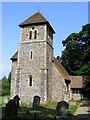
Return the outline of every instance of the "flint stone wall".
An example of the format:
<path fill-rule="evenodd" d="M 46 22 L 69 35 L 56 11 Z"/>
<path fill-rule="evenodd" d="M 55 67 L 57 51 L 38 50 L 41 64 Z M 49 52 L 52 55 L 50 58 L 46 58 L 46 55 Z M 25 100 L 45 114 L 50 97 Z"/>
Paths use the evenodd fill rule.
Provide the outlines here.
<path fill-rule="evenodd" d="M 16 85 L 16 75 L 17 65 L 17 61 L 13 61 L 15 62 L 12 62 L 12 66 L 11 75 L 11 89 L 10 94 L 12 99 L 15 95 Z"/>
<path fill-rule="evenodd" d="M 52 101 L 57 101 L 58 102 L 62 100 L 63 99 L 64 99 L 65 94 L 64 93 L 66 85 L 65 87 L 65 81 L 63 77 L 57 69 L 53 63 L 52 72 Z"/>
<path fill-rule="evenodd" d="M 53 34 L 47 26 L 48 25 L 37 25 L 35 26 L 30 26 L 21 28 L 21 33 L 19 46 L 18 53 L 18 60 L 17 62 L 13 62 L 12 65 L 11 84 L 11 97 L 14 97 L 18 92 L 22 103 L 30 104 L 33 100 L 34 96 L 39 96 L 41 100 L 41 102 L 50 101 L 50 100 L 55 101 L 61 101 L 64 95 L 65 80 L 64 79 L 52 62 L 53 56 Z M 30 74 L 32 77 L 32 86 L 29 86 L 29 78 Z M 34 39 L 34 31 L 37 30 L 37 39 Z M 32 31 L 32 39 L 29 39 L 30 31 Z M 19 87 L 16 83 L 17 76 L 18 76 L 19 85 Z M 17 74 L 16 76 L 17 70 L 19 70 L 18 75 Z M 31 50 L 32 52 L 32 60 L 31 57 Z M 48 69 L 41 69 L 45 67 Z"/>
<path fill-rule="evenodd" d="M 47 73 L 47 70 L 43 70 L 40 68 L 47 67 L 49 68 L 49 71 L 51 71 L 51 64 L 49 58 L 49 54 L 50 54 L 52 58 L 52 54 L 53 54 L 52 50 L 48 44 L 46 39 L 47 29 L 45 25 L 41 25 L 43 26 L 34 26 L 37 31 L 38 35 L 36 40 L 32 39 L 30 40 L 27 34 L 29 34 L 29 32 L 32 28 L 33 26 L 28 27 L 24 28 L 21 28 L 21 35 L 19 47 L 19 61 L 18 61 L 20 69 L 21 69 L 21 90 L 20 95 L 22 103 L 23 102 L 32 102 L 34 97 L 34 96 L 39 95 L 37 96 L 41 97 L 41 101 L 46 101 L 47 99 L 47 95 L 48 91 L 47 90 L 47 86 L 50 82 L 47 85 L 47 79 L 48 79 L 49 82 L 52 79 L 50 73 L 51 72 Z M 33 86 L 29 86 L 29 76 L 32 75 L 33 79 Z M 30 54 L 32 50 L 32 59 L 30 58 Z M 50 84 L 49 86 L 49 90 L 51 88 Z M 47 78 L 47 74 L 48 74 L 48 78 Z M 43 80 L 42 77 L 42 75 L 43 76 Z M 27 39 L 26 37 L 27 35 Z M 43 85 L 43 89 L 42 87 Z M 42 74 L 43 72 L 43 75 Z"/>

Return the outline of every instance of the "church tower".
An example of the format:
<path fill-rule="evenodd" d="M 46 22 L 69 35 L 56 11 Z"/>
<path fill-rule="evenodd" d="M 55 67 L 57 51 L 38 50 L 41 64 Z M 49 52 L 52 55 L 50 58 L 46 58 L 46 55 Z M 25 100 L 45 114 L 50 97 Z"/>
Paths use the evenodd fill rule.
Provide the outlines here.
<path fill-rule="evenodd" d="M 52 27 L 48 21 L 42 16 L 40 12 L 37 12 L 19 25 L 21 31 L 20 38 L 19 46 L 18 50 L 13 56 L 11 59 L 12 61 L 11 82 L 11 97 L 12 99 L 15 95 L 19 95 L 20 98 L 22 103 L 25 103 L 29 105 L 33 100 L 34 96 L 39 96 L 40 98 L 41 103 L 43 103 L 47 101 L 55 101 L 59 102 L 60 100 L 69 99 L 70 97 L 70 85 L 71 77 L 58 60 L 54 58 L 53 51 L 53 34 L 55 33 Z"/>
<path fill-rule="evenodd" d="M 19 45 L 18 54 L 17 66 L 15 74 L 15 84 L 12 82 L 13 83 L 15 88 L 10 88 L 15 90 L 11 93 L 11 95 L 12 97 L 17 94 L 19 95 L 22 102 L 30 102 L 33 100 L 34 96 L 38 95 L 41 99 L 42 102 L 46 101 L 51 99 L 52 95 L 52 68 L 53 50 L 53 34 L 55 33 L 53 29 L 47 20 L 42 16 L 40 12 L 38 12 L 23 22 L 19 25 L 21 30 L 20 41 Z"/>

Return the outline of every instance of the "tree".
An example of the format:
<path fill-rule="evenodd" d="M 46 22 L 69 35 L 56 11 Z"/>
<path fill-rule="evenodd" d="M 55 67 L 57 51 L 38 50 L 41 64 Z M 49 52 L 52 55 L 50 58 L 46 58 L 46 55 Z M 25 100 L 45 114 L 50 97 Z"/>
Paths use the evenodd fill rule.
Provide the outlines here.
<path fill-rule="evenodd" d="M 11 71 L 8 76 L 8 82 L 11 82 Z"/>
<path fill-rule="evenodd" d="M 2 82 L 7 82 L 8 79 L 7 79 L 5 75 L 2 79 Z"/>
<path fill-rule="evenodd" d="M 60 59 L 58 56 L 59 61 L 62 63 L 65 68 L 69 73 L 71 75 L 85 75 L 86 77 L 86 86 L 87 90 L 89 90 L 88 92 L 90 92 L 90 76 L 89 77 L 90 71 L 90 24 L 87 24 L 83 26 L 81 31 L 78 33 L 73 33 L 69 35 L 66 39 L 67 40 L 63 40 L 62 43 L 64 47 L 65 45 L 65 49 L 62 51 L 62 55 Z"/>
<path fill-rule="evenodd" d="M 10 93 L 10 88 L 11 76 L 11 71 L 8 76 L 8 80 L 5 75 L 2 79 L 2 96 L 9 95 Z M 0 93 L 0 95 L 1 95 L 1 94 Z"/>

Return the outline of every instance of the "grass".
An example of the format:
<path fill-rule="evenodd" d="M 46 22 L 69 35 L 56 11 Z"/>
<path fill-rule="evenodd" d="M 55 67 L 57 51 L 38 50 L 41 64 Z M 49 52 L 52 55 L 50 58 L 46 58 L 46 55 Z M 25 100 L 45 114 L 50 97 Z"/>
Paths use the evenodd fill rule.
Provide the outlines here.
<path fill-rule="evenodd" d="M 37 118 L 38 118 L 42 120 L 43 120 L 46 119 L 44 120 L 48 119 L 52 120 L 54 118 L 55 110 L 56 109 L 44 108 L 46 107 L 36 109 L 32 109 L 32 107 L 28 107 L 24 108 L 26 107 L 21 107 L 19 110 L 19 117 L 21 117 L 21 116 L 26 118 L 29 119 L 33 119 L 36 112 Z M 20 111 L 20 109 L 21 109 L 21 110 Z M 23 113 L 23 114 L 22 115 L 22 113 Z"/>
<path fill-rule="evenodd" d="M 26 120 L 33 120 L 33 119 L 35 115 L 35 113 L 38 119 L 36 120 L 53 120 L 55 115 L 56 108 L 57 102 L 52 102 L 45 104 L 41 105 L 41 107 L 37 109 L 33 109 L 32 106 L 33 105 L 27 106 L 26 107 L 23 103 L 19 108 L 19 110 L 18 117 L 21 118 L 26 118 Z M 76 110 L 78 105 L 79 105 L 80 101 L 77 101 L 76 104 L 76 106 L 73 106 L 69 105 L 67 117 L 65 120 L 70 120 L 70 119 Z M 4 116 L 4 112 L 5 114 L 4 109 L 5 109 L 3 106 L 3 118 Z"/>
<path fill-rule="evenodd" d="M 67 118 L 71 118 L 74 114 L 76 110 L 80 103 L 80 100 L 76 101 L 74 100 L 72 100 L 68 103 L 72 102 L 76 102 L 76 105 L 75 106 L 69 105 Z"/>
<path fill-rule="evenodd" d="M 2 88 L 2 80 L 0 78 L 0 88 Z"/>

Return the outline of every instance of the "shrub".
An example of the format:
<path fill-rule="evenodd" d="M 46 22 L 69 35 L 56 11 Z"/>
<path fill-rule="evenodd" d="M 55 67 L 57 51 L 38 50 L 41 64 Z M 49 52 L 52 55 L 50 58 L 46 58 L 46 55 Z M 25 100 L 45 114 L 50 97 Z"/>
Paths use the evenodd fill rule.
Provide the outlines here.
<path fill-rule="evenodd" d="M 10 83 L 8 82 L 2 82 L 2 96 L 9 95 L 10 93 Z"/>

